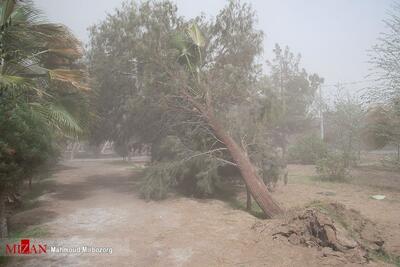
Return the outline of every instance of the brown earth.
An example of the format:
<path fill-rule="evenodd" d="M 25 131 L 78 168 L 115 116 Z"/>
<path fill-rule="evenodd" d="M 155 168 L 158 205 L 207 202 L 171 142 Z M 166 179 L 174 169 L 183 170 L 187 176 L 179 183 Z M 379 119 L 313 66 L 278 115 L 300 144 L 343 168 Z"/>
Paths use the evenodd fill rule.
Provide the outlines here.
<path fill-rule="evenodd" d="M 135 170 L 126 166 L 101 162 L 86 162 L 70 162 L 55 174 L 54 183 L 43 183 L 48 192 L 38 198 L 39 205 L 14 215 L 9 222 L 16 229 L 45 229 L 48 233 L 47 238 L 68 246 L 77 244 L 112 247 L 113 251 L 112 255 L 55 255 L 20 257 L 11 258 L 8 266 L 362 266 L 355 263 L 345 262 L 334 257 L 327 257 L 322 250 L 293 245 L 285 240 L 274 240 L 273 235 L 282 223 L 282 219 L 260 220 L 241 210 L 235 210 L 227 203 L 217 200 L 202 200 L 180 197 L 172 197 L 166 200 L 157 202 L 146 202 L 138 197 Z M 351 184 L 325 183 L 314 181 L 307 178 L 313 175 L 313 168 L 306 166 L 291 166 L 291 174 L 288 186 L 279 186 L 273 194 L 284 208 L 300 207 L 314 200 L 338 201 L 361 212 L 362 215 L 376 223 L 378 228 L 382 230 L 386 249 L 391 252 L 400 254 L 400 191 Z M 369 198 L 375 194 L 385 194 L 387 199 L 380 201 Z M 363 266 L 388 266 L 384 263 L 369 262 Z M 261 234 L 257 227 L 261 222 L 264 226 Z"/>
<path fill-rule="evenodd" d="M 357 211 L 352 209 L 348 209 L 343 205 L 336 202 L 331 203 L 315 202 L 309 205 L 302 210 L 298 210 L 288 211 L 279 229 L 273 234 L 274 238 L 282 238 L 290 243 L 294 245 L 317 248 L 322 251 L 325 257 L 334 257 L 345 262 L 362 264 L 368 262 L 372 256 L 382 252 L 384 242 L 380 233 L 373 222 L 365 218 Z M 264 224 L 258 227 L 262 229 L 269 226 Z"/>

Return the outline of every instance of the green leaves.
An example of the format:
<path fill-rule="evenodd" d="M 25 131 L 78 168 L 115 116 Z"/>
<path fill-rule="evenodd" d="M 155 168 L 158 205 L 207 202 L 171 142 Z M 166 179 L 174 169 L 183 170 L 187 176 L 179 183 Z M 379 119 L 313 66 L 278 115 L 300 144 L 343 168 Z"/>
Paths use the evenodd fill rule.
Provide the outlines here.
<path fill-rule="evenodd" d="M 23 87 L 32 86 L 33 84 L 31 80 L 23 77 L 10 75 L 1 75 L 0 73 L 0 87 L 3 88 L 11 87 L 14 88 L 19 87 Z"/>
<path fill-rule="evenodd" d="M 81 128 L 76 121 L 66 110 L 61 107 L 57 106 L 51 104 L 45 105 L 38 103 L 30 103 L 33 112 L 35 112 L 38 116 L 44 120 L 49 127 L 56 129 L 59 133 L 70 137 L 74 137 L 79 136 L 83 132 Z"/>
<path fill-rule="evenodd" d="M 187 28 L 186 32 L 187 34 L 190 38 L 193 44 L 200 48 L 201 48 L 205 46 L 205 39 L 198 26 L 196 26 L 198 25 L 193 23 Z"/>
<path fill-rule="evenodd" d="M 187 50 L 188 46 L 189 46 L 188 41 L 186 37 L 186 35 L 181 32 L 177 32 L 179 33 L 175 33 L 171 38 L 171 46 L 179 51 L 180 51 L 180 56 L 184 55 Z"/>
<path fill-rule="evenodd" d="M 193 73 L 197 70 L 199 65 L 201 65 L 202 60 L 202 56 L 201 49 L 205 47 L 205 39 L 198 26 L 194 23 L 188 26 L 184 32 L 179 32 L 174 35 L 171 40 L 173 47 L 179 51 L 178 60 L 179 63 L 187 66 L 189 70 Z"/>
<path fill-rule="evenodd" d="M 10 16 L 12 13 L 14 9 L 15 3 L 16 3 L 15 0 L 2 0 L 0 4 L 0 13 L 1 17 L 0 18 L 0 25 L 3 29 L 3 27 L 9 20 Z"/>
<path fill-rule="evenodd" d="M 82 130 L 73 116 L 61 105 L 63 96 L 59 91 L 69 91 L 70 95 L 80 91 L 90 90 L 85 82 L 87 78 L 86 72 L 76 67 L 73 61 L 81 57 L 82 53 L 79 41 L 73 36 L 65 26 L 43 21 L 38 10 L 29 2 L 8 0 L 0 2 L 0 24 L 8 27 L 3 27 L 0 41 L 2 49 L 0 56 L 2 61 L 0 77 L 0 87 L 9 96 L 6 100 L 3 96 L 3 102 L 9 106 L 20 105 L 28 105 L 34 115 L 46 123 L 49 128 L 64 136 L 77 136 L 82 134 Z M 65 90 L 53 90 L 61 88 Z M 80 103 L 79 99 L 75 100 Z"/>

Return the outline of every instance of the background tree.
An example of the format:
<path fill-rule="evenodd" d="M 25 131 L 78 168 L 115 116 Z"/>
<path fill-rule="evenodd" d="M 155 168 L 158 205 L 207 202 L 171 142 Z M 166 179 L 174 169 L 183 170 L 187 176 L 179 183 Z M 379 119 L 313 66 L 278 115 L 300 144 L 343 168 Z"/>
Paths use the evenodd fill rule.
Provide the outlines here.
<path fill-rule="evenodd" d="M 400 80 L 400 67 L 399 63 L 400 49 L 400 38 L 399 34 L 400 28 L 400 7 L 398 3 L 393 6 L 388 19 L 385 22 L 387 31 L 382 33 L 377 43 L 372 49 L 370 56 L 370 60 L 372 67 L 371 77 L 376 79 L 374 86 L 370 88 L 366 98 L 371 107 L 368 117 L 370 123 L 368 128 L 370 129 L 368 134 L 370 143 L 380 144 L 378 145 L 391 144 L 397 146 L 397 164 L 399 164 L 400 156 Z M 372 142 L 371 137 L 375 136 L 376 142 Z"/>
<path fill-rule="evenodd" d="M 289 137 L 294 134 L 298 133 L 307 128 L 307 125 L 310 125 L 312 117 L 312 105 L 314 101 L 315 93 L 319 86 L 323 83 L 323 79 L 316 74 L 309 75 L 304 68 L 300 68 L 300 55 L 295 56 L 286 46 L 283 50 L 277 43 L 273 51 L 274 57 L 271 61 L 267 62 L 270 69 L 270 89 L 277 99 L 276 103 L 279 107 L 279 112 L 274 125 L 274 135 L 275 143 L 279 145 L 281 149 L 282 166 L 286 169 L 287 161 L 287 156 Z"/>
<path fill-rule="evenodd" d="M 333 107 L 325 113 L 326 131 L 326 142 L 331 145 L 334 149 L 340 151 L 344 162 L 344 166 L 348 167 L 356 163 L 356 160 L 359 159 L 362 147 L 362 134 L 365 128 L 365 111 L 361 102 L 348 94 L 344 94 L 339 91 L 338 94 L 334 100 Z"/>
<path fill-rule="evenodd" d="M 386 105 L 378 105 L 380 106 L 375 106 L 369 109 L 365 117 L 366 125 L 362 135 L 364 143 L 368 149 L 379 149 L 389 144 L 397 146 L 397 151 L 396 155 L 395 160 L 396 165 L 400 164 L 400 118 L 399 113 L 396 106 Z"/>

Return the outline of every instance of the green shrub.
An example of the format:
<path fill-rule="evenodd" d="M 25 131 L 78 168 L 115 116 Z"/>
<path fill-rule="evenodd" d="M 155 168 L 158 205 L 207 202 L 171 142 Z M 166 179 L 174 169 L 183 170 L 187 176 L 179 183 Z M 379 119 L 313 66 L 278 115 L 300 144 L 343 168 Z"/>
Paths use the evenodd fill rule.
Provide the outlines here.
<path fill-rule="evenodd" d="M 218 162 L 206 157 L 198 157 L 188 161 L 158 162 L 154 163 L 144 170 L 141 182 L 140 190 L 142 195 L 145 199 L 152 199 L 159 200 L 167 197 L 167 195 L 171 190 L 176 189 L 186 195 L 201 197 L 210 196 L 215 192 L 218 183 L 220 179 L 218 172 Z"/>
<path fill-rule="evenodd" d="M 396 171 L 396 170 L 400 170 L 400 163 L 399 156 L 394 154 L 386 156 L 381 160 L 381 162 L 382 166 L 386 167 L 389 169 Z"/>
<path fill-rule="evenodd" d="M 314 134 L 305 136 L 296 142 L 293 146 L 289 147 L 289 160 L 293 162 L 298 162 L 304 164 L 315 164 L 317 160 L 323 157 L 327 154 L 327 146 L 321 138 Z"/>
<path fill-rule="evenodd" d="M 1 190 L 7 190 L 10 188 L 15 188 L 26 178 L 33 175 L 38 168 L 42 166 L 51 159 L 58 156 L 58 150 L 54 143 L 54 138 L 50 130 L 43 121 L 33 115 L 27 106 L 22 105 L 11 109 L 0 108 L 0 184 Z"/>
<path fill-rule="evenodd" d="M 158 200 L 166 198 L 169 191 L 177 184 L 176 177 L 176 172 L 177 168 L 171 163 L 159 163 L 153 164 L 146 168 L 143 174 L 140 186 L 140 190 L 142 197 L 147 200 L 151 199 Z"/>
<path fill-rule="evenodd" d="M 316 165 L 316 170 L 320 178 L 325 180 L 334 181 L 343 181 L 349 174 L 349 170 L 348 166 L 346 162 L 346 157 L 344 153 L 333 152 L 329 152 L 321 159 L 317 160 Z"/>
<path fill-rule="evenodd" d="M 153 199 L 157 200 L 165 198 L 170 191 L 177 190 L 186 195 L 201 197 L 210 196 L 215 192 L 221 178 L 217 168 L 221 166 L 221 162 L 207 154 L 203 154 L 197 151 L 190 151 L 175 137 L 169 136 L 162 141 L 157 147 L 157 160 L 144 170 L 141 181 L 140 190 L 142 196 L 146 199 Z"/>
<path fill-rule="evenodd" d="M 274 187 L 283 173 L 282 165 L 277 157 L 270 157 L 262 161 L 261 174 L 262 177 L 264 182 L 267 186 Z"/>

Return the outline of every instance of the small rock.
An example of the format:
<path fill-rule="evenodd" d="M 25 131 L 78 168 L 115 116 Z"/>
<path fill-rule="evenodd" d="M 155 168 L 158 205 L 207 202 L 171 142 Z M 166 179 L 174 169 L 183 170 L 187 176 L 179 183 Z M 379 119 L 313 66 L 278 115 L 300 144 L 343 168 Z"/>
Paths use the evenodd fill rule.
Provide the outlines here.
<path fill-rule="evenodd" d="M 337 243 L 336 236 L 336 234 L 333 228 L 329 225 L 325 225 L 324 228 L 326 235 L 327 240 L 323 240 L 321 241 L 328 243 L 324 245 L 327 245 L 332 244 L 332 245 Z"/>
<path fill-rule="evenodd" d="M 319 194 L 327 196 L 334 196 L 337 194 L 335 192 L 327 191 L 323 192 L 317 192 L 317 194 Z"/>
<path fill-rule="evenodd" d="M 295 245 L 299 245 L 301 242 L 301 240 L 297 234 L 293 233 L 289 236 L 288 240 L 291 244 Z"/>
<path fill-rule="evenodd" d="M 386 196 L 384 195 L 374 195 L 370 197 L 376 200 L 382 200 L 386 198 Z"/>
<path fill-rule="evenodd" d="M 341 228 L 337 228 L 339 229 L 336 229 L 336 239 L 339 244 L 347 249 L 351 249 L 357 247 L 358 245 L 358 243 L 353 239 L 348 237 L 345 233 L 345 229 Z"/>
<path fill-rule="evenodd" d="M 358 263 L 362 264 L 367 262 L 367 252 L 359 248 L 355 248 L 347 251 L 346 250 L 345 256 L 350 262 L 354 263 Z"/>
<path fill-rule="evenodd" d="M 341 252 L 337 251 L 335 251 L 329 247 L 323 247 L 321 251 L 322 251 L 322 255 L 325 257 L 332 256 L 338 257 L 342 257 L 345 255 Z"/>

